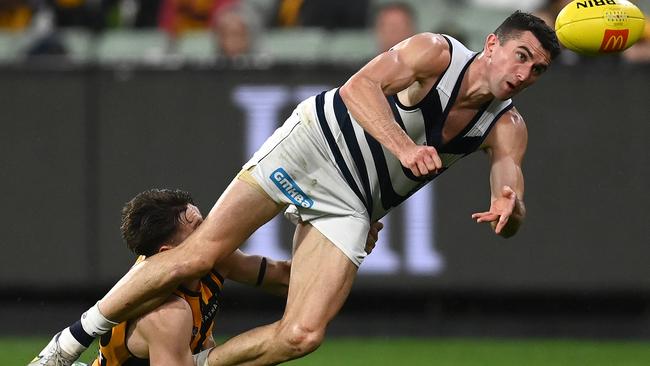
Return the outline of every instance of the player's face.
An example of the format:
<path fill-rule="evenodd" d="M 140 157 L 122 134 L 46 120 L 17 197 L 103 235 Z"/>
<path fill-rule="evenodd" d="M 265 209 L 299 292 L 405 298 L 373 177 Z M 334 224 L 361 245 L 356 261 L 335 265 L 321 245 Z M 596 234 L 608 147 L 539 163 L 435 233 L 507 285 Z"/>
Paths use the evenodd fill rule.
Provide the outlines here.
<path fill-rule="evenodd" d="M 551 61 L 550 54 L 530 31 L 524 31 L 516 38 L 508 40 L 501 45 L 497 38 L 488 55 L 488 63 L 490 79 L 489 83 L 490 90 L 497 99 L 505 100 L 520 92 L 537 81 L 537 80 L 547 69 Z"/>
<path fill-rule="evenodd" d="M 173 242 L 176 246 L 182 242 L 203 222 L 203 218 L 198 208 L 192 204 L 188 204 L 187 209 L 180 214 L 180 224 L 175 235 L 174 234 Z"/>

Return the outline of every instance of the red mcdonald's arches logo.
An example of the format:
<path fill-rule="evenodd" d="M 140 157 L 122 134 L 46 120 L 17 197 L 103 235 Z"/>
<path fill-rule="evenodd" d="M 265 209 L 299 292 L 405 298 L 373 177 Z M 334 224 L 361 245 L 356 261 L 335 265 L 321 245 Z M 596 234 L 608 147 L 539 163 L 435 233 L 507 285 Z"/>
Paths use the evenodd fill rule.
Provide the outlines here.
<path fill-rule="evenodd" d="M 600 48 L 600 52 L 615 52 L 620 51 L 624 49 L 627 42 L 629 33 L 629 29 L 615 30 L 610 29 L 606 29 L 604 35 Z"/>

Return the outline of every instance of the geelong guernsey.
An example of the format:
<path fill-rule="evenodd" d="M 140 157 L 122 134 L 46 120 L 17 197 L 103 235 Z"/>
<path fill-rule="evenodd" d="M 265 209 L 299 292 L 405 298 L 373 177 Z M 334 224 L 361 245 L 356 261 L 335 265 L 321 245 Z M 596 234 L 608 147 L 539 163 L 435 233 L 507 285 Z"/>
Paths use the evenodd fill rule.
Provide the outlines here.
<path fill-rule="evenodd" d="M 349 112 L 341 98 L 337 88 L 320 94 L 316 98 L 316 112 L 322 134 L 329 147 L 331 155 L 340 172 L 356 195 L 364 204 L 372 221 L 378 220 L 439 174 L 426 177 L 416 177 L 407 169 L 403 167 L 397 158 L 364 130 Z M 396 121 L 416 144 L 434 146 L 443 162 L 443 172 L 460 159 L 477 150 L 501 115 L 512 107 L 511 99 L 503 101 L 494 99 L 481 107 L 474 117 L 461 132 L 446 143 L 442 143 L 442 131 L 448 114 L 458 94 L 463 77 L 472 60 L 478 55 L 451 37 L 445 36 L 449 46 L 451 57 L 450 64 L 424 99 L 415 106 L 407 107 L 401 104 L 395 95 L 386 97 Z"/>

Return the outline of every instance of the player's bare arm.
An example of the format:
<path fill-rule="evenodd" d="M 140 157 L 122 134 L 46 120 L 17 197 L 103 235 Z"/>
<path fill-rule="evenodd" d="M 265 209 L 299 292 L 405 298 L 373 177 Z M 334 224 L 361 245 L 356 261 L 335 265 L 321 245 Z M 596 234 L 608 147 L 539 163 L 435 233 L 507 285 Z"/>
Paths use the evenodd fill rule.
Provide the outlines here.
<path fill-rule="evenodd" d="M 524 191 L 524 179 L 521 167 L 527 144 L 527 131 L 525 123 L 520 114 L 513 108 L 500 118 L 486 139 L 484 146 L 490 161 L 490 175 L 491 201 L 489 211 L 476 213 L 471 216 L 478 222 L 490 222 L 496 233 L 506 238 L 514 235 L 522 224 L 525 217 L 526 211 L 523 199 Z"/>
<path fill-rule="evenodd" d="M 149 358 L 150 366 L 193 366 L 194 362 L 189 344 L 192 336 L 192 327 L 193 323 L 192 312 L 187 302 L 177 296 L 170 296 L 165 303 L 153 311 L 143 316 L 136 321 L 134 330 L 128 342 L 130 351 L 139 357 Z"/>
<path fill-rule="evenodd" d="M 291 265 L 291 260 L 282 261 L 278 261 L 270 259 L 257 255 L 250 255 L 245 253 L 240 250 L 237 250 L 217 265 L 219 272 L 227 279 L 244 284 L 253 286 L 257 286 L 268 292 L 282 296 L 286 296 L 288 289 Z"/>
<path fill-rule="evenodd" d="M 399 127 L 384 96 L 400 93 L 400 97 L 414 104 L 423 98 L 429 86 L 443 73 L 450 60 L 448 45 L 442 36 L 429 33 L 423 33 L 414 36 L 400 43 L 390 50 L 376 57 L 350 78 L 340 89 L 340 95 L 350 112 L 364 129 L 399 159 L 402 165 L 411 170 L 416 177 L 436 172 L 443 165 L 434 147 L 416 145 L 413 140 Z"/>
<path fill-rule="evenodd" d="M 218 271 L 226 278 L 244 284 L 254 286 L 258 286 L 267 292 L 283 296 L 287 295 L 289 283 L 291 267 L 291 260 L 279 261 L 270 259 L 257 255 L 250 255 L 245 253 L 240 250 L 236 251 L 217 265 Z M 369 255 L 374 248 L 379 236 L 379 232 L 384 228 L 382 222 L 376 222 L 371 225 L 368 235 L 365 250 Z"/>

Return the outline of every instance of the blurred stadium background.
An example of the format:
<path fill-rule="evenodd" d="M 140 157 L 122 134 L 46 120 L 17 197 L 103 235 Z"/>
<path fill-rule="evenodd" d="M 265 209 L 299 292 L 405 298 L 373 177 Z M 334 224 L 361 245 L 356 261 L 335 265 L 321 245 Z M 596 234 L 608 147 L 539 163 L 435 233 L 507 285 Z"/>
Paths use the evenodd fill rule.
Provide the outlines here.
<path fill-rule="evenodd" d="M 339 85 L 379 50 L 375 10 L 387 0 L 360 0 L 345 8 L 343 1 L 240 0 L 237 5 L 249 32 L 248 47 L 238 55 L 224 49 L 218 11 L 231 20 L 234 1 L 191 0 L 7 0 L 0 3 L 0 99 L 2 110 L 0 141 L 1 232 L 0 279 L 0 339 L 0 354 L 11 355 L 23 345 L 30 355 L 44 345 L 44 338 L 65 326 L 99 298 L 128 268 L 134 259 L 119 237 L 119 211 L 124 202 L 140 191 L 153 187 L 181 188 L 192 192 L 205 215 L 243 162 L 305 96 Z M 463 364 L 460 354 L 485 347 L 506 354 L 499 341 L 457 343 L 440 351 L 446 338 L 616 340 L 636 349 L 616 348 L 639 364 L 650 364 L 650 224 L 650 193 L 649 127 L 650 31 L 644 40 L 622 55 L 587 58 L 566 51 L 538 84 L 514 100 L 528 123 L 530 141 L 525 167 L 529 216 L 520 234 L 506 242 L 471 220 L 470 213 L 488 207 L 487 163 L 480 152 L 469 158 L 385 219 L 387 227 L 375 252 L 367 259 L 348 302 L 330 328 L 331 337 L 371 337 L 389 342 L 408 337 L 439 340 L 431 349 L 452 354 L 450 364 Z M 414 11 L 414 31 L 443 31 L 462 39 L 473 49 L 481 50 L 484 37 L 516 8 L 551 17 L 561 1 L 407 0 Z M 281 317 L 283 300 L 231 284 L 227 288 L 216 328 L 218 335 L 228 336 Z M 280 218 L 266 226 L 243 247 L 248 251 L 279 258 L 288 257 L 292 227 Z M 163 17 L 174 4 L 185 3 L 208 12 L 189 26 Z M 608 362 L 599 349 L 571 345 L 567 348 L 576 365 Z M 536 364 L 534 355 L 544 347 L 513 343 L 515 364 Z M 477 352 L 475 364 L 509 364 Z M 393 364 L 403 356 L 379 358 L 374 364 Z M 649 15 L 650 0 L 635 2 Z M 563 364 L 545 358 L 538 364 Z M 351 15 L 336 13 L 349 7 Z"/>

